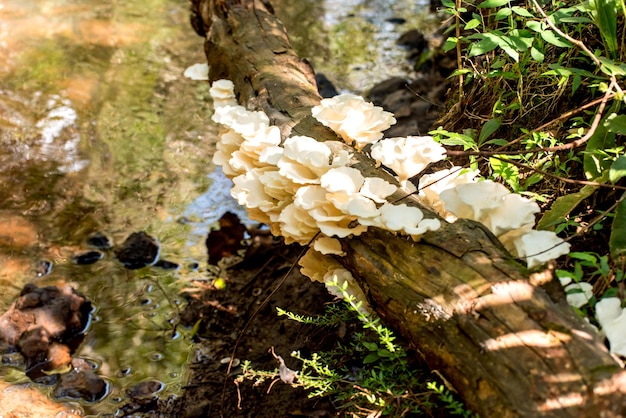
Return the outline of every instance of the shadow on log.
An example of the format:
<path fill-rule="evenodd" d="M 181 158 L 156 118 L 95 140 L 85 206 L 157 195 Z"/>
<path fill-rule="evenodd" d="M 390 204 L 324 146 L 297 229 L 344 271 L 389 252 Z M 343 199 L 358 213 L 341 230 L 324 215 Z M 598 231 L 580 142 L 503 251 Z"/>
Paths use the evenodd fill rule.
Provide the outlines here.
<path fill-rule="evenodd" d="M 549 270 L 532 275 L 506 252 L 491 233 L 475 222 L 461 220 L 453 224 L 443 223 L 441 230 L 428 233 L 418 242 L 373 228 L 361 236 L 343 240 L 342 244 L 348 255 L 337 260 L 351 271 L 367 295 L 372 306 L 388 325 L 408 339 L 433 369 L 438 370 L 457 390 L 470 408 L 484 417 L 581 417 L 585 416 L 626 417 L 626 374 L 608 352 L 593 330 L 565 302 L 559 285 L 551 282 L 553 273 Z M 223 78 L 233 80 L 239 102 L 254 110 L 263 110 L 284 135 L 306 135 L 321 140 L 337 140 L 336 135 L 313 119 L 309 110 L 320 102 L 312 68 L 292 50 L 286 33 L 267 2 L 250 0 L 192 0 L 192 23 L 197 32 L 206 38 L 205 49 L 212 81 Z M 370 177 L 375 175 L 396 183 L 389 174 L 375 167 L 365 154 L 353 150 L 354 166 Z M 389 199 L 419 206 L 428 218 L 438 217 L 412 198 L 396 194 Z M 551 285 L 555 288 L 551 298 L 546 291 Z"/>

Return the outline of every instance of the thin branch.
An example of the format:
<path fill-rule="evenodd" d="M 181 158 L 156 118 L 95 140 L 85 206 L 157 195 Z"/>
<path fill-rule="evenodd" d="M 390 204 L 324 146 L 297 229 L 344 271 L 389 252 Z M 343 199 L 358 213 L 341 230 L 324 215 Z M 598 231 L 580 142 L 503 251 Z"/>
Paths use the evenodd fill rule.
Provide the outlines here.
<path fill-rule="evenodd" d="M 463 66 L 462 65 L 462 58 L 460 40 L 461 35 L 460 30 L 460 16 L 461 0 L 456 0 L 455 5 L 455 28 L 456 42 L 457 64 L 457 68 L 459 71 L 458 77 L 459 83 L 459 103 L 463 103 L 464 95 L 463 87 L 464 79 L 463 75 L 461 71 Z"/>
<path fill-rule="evenodd" d="M 494 156 L 492 157 L 504 162 L 510 163 L 518 167 L 526 169 L 560 181 L 569 184 L 584 185 L 607 188 L 618 190 L 626 190 L 625 186 L 614 185 L 610 184 L 591 181 L 579 180 L 572 179 L 559 176 L 550 173 L 540 169 L 505 158 Z"/>
<path fill-rule="evenodd" d="M 594 62 L 600 68 L 602 64 L 592 51 L 590 51 L 582 41 L 573 38 L 569 35 L 565 33 L 561 30 L 551 21 L 537 1 L 538 0 L 532 0 L 536 10 L 542 15 L 547 25 L 561 36 L 584 51 Z"/>
<path fill-rule="evenodd" d="M 580 108 L 562 115 L 558 118 L 543 125 L 531 132 L 525 134 L 498 150 L 490 151 L 458 151 L 448 150 L 446 155 L 453 156 L 468 156 L 472 155 L 483 156 L 530 154 L 545 152 L 557 152 L 576 148 L 587 142 L 594 134 L 602 118 L 605 107 L 609 99 L 615 97 L 616 93 L 612 90 L 618 86 L 613 76 L 611 82 L 604 96 Z M 539 131 L 545 127 L 550 125 L 559 120 L 579 112 L 585 108 L 595 105 L 599 100 L 599 106 L 593 121 L 586 135 L 570 143 L 552 147 L 542 147 L 528 150 L 506 151 L 500 149 L 507 147 L 529 135 Z"/>

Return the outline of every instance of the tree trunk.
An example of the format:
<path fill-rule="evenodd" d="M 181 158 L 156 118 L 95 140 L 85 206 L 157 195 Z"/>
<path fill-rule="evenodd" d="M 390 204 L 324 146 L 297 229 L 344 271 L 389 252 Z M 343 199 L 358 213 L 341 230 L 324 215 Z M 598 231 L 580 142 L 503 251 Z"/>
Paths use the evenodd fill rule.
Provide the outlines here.
<path fill-rule="evenodd" d="M 591 416 L 614 417 L 626 416 L 626 374 L 608 352 L 593 330 L 566 304 L 560 286 L 552 281 L 551 270 L 530 275 L 524 267 L 510 256 L 491 233 L 475 222 L 461 220 L 452 224 L 443 222 L 439 230 L 425 234 L 419 242 L 373 228 L 363 235 L 343 240 L 347 256 L 337 259 L 351 271 L 367 295 L 372 306 L 388 325 L 409 340 L 433 369 L 439 371 L 461 395 L 470 408 L 484 417 L 574 417 Z M 313 119 L 309 110 L 320 102 L 311 66 L 293 52 L 282 24 L 274 17 L 271 5 L 261 0 L 192 0 L 192 23 L 199 34 L 206 37 L 205 49 L 212 81 L 223 78 L 233 80 L 239 101 L 251 109 L 265 111 L 285 135 L 300 134 L 323 140 L 337 140 L 336 135 Z M 365 154 L 351 150 L 359 161 L 355 166 L 367 176 L 375 175 L 394 181 L 388 173 L 376 168 Z M 409 196 L 403 202 L 421 207 L 427 217 L 438 217 Z M 555 290 L 550 297 L 546 291 L 551 285 Z M 403 196 L 398 193 L 389 199 L 393 201 Z"/>

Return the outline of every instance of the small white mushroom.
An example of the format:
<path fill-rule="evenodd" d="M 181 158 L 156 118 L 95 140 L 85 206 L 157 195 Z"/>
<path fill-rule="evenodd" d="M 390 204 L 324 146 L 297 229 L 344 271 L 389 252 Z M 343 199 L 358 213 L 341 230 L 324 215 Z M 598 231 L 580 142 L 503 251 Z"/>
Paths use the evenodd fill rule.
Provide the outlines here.
<path fill-rule="evenodd" d="M 517 256 L 526 260 L 528 267 L 533 268 L 555 259 L 562 255 L 569 254 L 570 244 L 565 242 L 552 231 L 541 231 L 531 230 L 514 241 Z"/>
<path fill-rule="evenodd" d="M 343 256 L 347 253 L 342 249 L 341 242 L 337 239 L 328 237 L 320 236 L 315 241 L 313 245 L 314 249 L 325 255 L 330 255 L 328 254 Z"/>
<path fill-rule="evenodd" d="M 310 248 L 298 262 L 301 267 L 300 272 L 313 281 L 324 283 L 324 276 L 330 271 L 343 268 L 340 263 L 331 257 L 327 257 L 320 253 L 320 252 Z"/>
<path fill-rule="evenodd" d="M 208 80 L 209 68 L 207 63 L 199 63 L 189 66 L 191 67 L 186 68 L 183 74 L 184 76 L 193 80 L 197 80 L 199 81 L 204 80 Z"/>
<path fill-rule="evenodd" d="M 360 189 L 364 182 L 364 178 L 360 171 L 351 167 L 337 167 L 330 170 L 321 176 L 321 184 L 329 193 L 342 192 L 351 195 L 357 193 Z"/>
<path fill-rule="evenodd" d="M 441 200 L 440 195 L 443 191 L 451 189 L 461 184 L 474 182 L 476 178 L 479 174 L 477 170 L 470 170 L 462 167 L 454 166 L 449 169 L 439 170 L 433 173 L 421 175 L 419 182 L 419 199 L 425 204 L 431 207 L 441 216 L 450 221 L 456 220 L 456 216 L 445 210 L 443 201 Z"/>
<path fill-rule="evenodd" d="M 626 310 L 622 308 L 620 299 L 615 297 L 611 297 L 600 300 L 595 306 L 596 312 L 596 317 L 609 342 L 610 348 L 610 352 L 622 356 L 626 356 Z"/>
<path fill-rule="evenodd" d="M 406 227 L 416 227 L 423 218 L 423 213 L 419 208 L 408 206 L 405 204 L 394 205 L 390 203 L 385 203 L 380 209 L 380 219 L 382 224 L 390 231 L 401 231 Z"/>
<path fill-rule="evenodd" d="M 511 193 L 502 197 L 501 204 L 497 207 L 486 212 L 482 217 L 481 222 L 488 227 L 494 235 L 499 236 L 507 232 L 521 227 L 526 224 L 534 224 L 535 219 L 534 215 L 540 212 L 539 205 L 533 201 L 517 194 Z"/>
<path fill-rule="evenodd" d="M 347 158 L 334 159 L 332 151 L 325 143 L 319 142 L 312 138 L 304 136 L 295 136 L 286 139 L 283 144 L 284 151 L 282 156 L 277 163 L 281 174 L 289 178 L 299 184 L 320 184 L 320 177 L 332 168 L 347 163 Z"/>
<path fill-rule="evenodd" d="M 426 136 L 422 137 L 411 136 L 404 138 L 390 138 L 384 139 L 372 146 L 370 156 L 395 172 L 401 185 L 405 185 L 409 179 L 420 173 L 431 163 L 439 161 L 445 158 L 445 149 L 430 137 Z"/>
<path fill-rule="evenodd" d="M 349 94 L 342 94 L 331 98 L 323 99 L 318 106 L 312 107 L 312 115 L 320 122 L 334 131 L 343 138 L 346 143 L 353 144 L 359 150 L 368 144 L 374 143 L 383 136 L 382 132 L 397 122 L 392 114 L 366 101 L 360 96 Z"/>
<path fill-rule="evenodd" d="M 388 197 L 397 191 L 397 186 L 394 185 L 381 178 L 377 177 L 371 178 L 365 178 L 364 182 L 359 192 L 361 195 L 366 197 L 378 203 L 384 203 Z"/>
<path fill-rule="evenodd" d="M 444 190 L 440 195 L 441 200 L 444 201 L 445 209 L 459 218 L 471 219 L 480 222 L 483 215 L 486 211 L 499 207 L 502 203 L 502 198 L 511 193 L 504 185 L 488 180 L 482 182 L 461 184 L 451 189 Z"/>
<path fill-rule="evenodd" d="M 572 283 L 564 287 L 566 294 L 566 299 L 569 305 L 574 307 L 579 308 L 587 304 L 593 295 L 592 291 L 593 287 L 590 283 L 584 282 L 578 283 Z"/>

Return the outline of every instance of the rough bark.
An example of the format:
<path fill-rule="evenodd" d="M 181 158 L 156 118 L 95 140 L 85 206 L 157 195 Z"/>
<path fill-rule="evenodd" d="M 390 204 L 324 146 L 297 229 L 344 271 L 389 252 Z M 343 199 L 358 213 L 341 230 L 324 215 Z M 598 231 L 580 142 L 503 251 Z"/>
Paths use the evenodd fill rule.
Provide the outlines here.
<path fill-rule="evenodd" d="M 386 323 L 410 341 L 432 367 L 449 381 L 472 409 L 484 417 L 539 417 L 626 416 L 626 375 L 588 325 L 569 308 L 558 291 L 551 298 L 542 286 L 552 279 L 550 270 L 532 275 L 506 252 L 490 232 L 475 222 L 458 221 L 426 235 L 418 242 L 375 229 L 342 242 L 349 255 L 339 259 L 357 278 L 374 308 Z M 205 49 L 212 79 L 228 78 L 234 82 L 239 101 L 252 109 L 265 111 L 284 133 L 308 135 L 320 140 L 338 139 L 310 116 L 310 108 L 319 103 L 312 67 L 292 51 L 283 26 L 275 17 L 269 4 L 258 0 L 192 0 L 192 22 L 199 34 L 206 37 Z M 390 180 L 389 174 L 375 167 L 365 154 L 355 152 L 355 165 L 368 176 L 377 175 Z M 403 202 L 420 206 L 412 197 L 405 197 Z M 422 207 L 428 218 L 438 216 Z M 389 200 L 395 200 L 404 197 L 399 194 Z"/>

